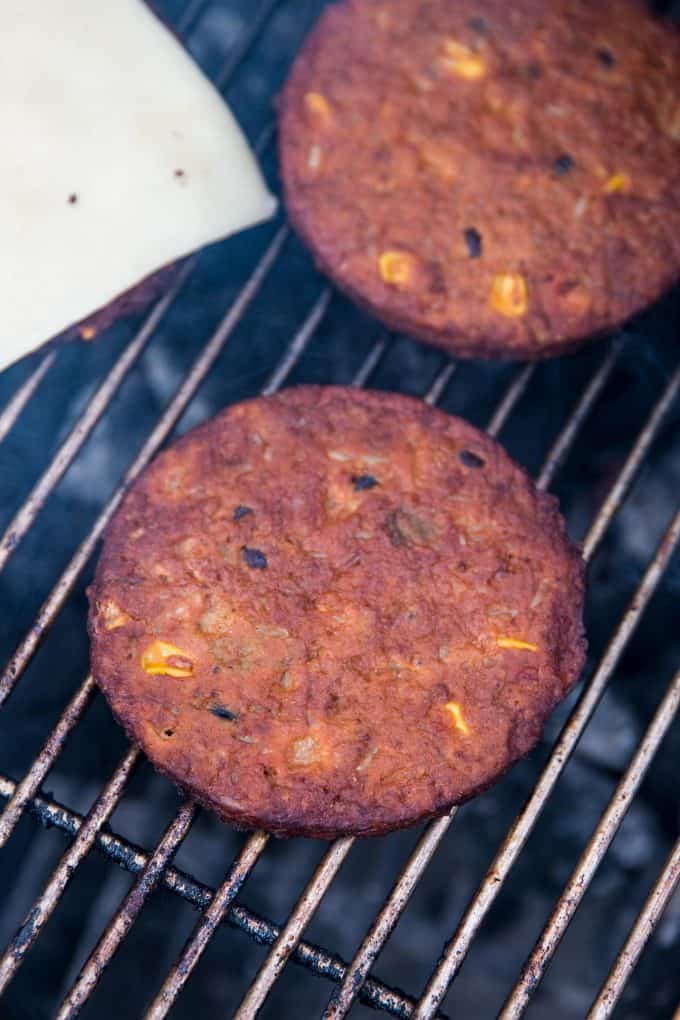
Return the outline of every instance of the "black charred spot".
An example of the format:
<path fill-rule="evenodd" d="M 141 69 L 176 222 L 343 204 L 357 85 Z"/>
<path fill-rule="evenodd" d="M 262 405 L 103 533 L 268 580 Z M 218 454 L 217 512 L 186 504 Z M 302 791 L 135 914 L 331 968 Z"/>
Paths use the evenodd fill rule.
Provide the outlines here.
<path fill-rule="evenodd" d="M 554 170 L 557 176 L 564 176 L 572 170 L 574 166 L 574 160 L 569 154 L 564 153 L 555 160 L 554 165 Z"/>
<path fill-rule="evenodd" d="M 369 490 L 379 485 L 378 479 L 370 475 L 360 475 L 358 476 L 353 476 L 351 480 L 355 491 L 364 491 Z"/>
<path fill-rule="evenodd" d="M 164 736 L 169 738 L 173 736 L 174 734 L 174 730 L 169 728 L 163 731 L 164 735 Z"/>
<path fill-rule="evenodd" d="M 72 205 L 75 205 L 78 201 L 78 195 L 75 193 L 71 193 L 68 197 L 68 203 Z"/>
<path fill-rule="evenodd" d="M 243 546 L 242 552 L 243 558 L 248 567 L 252 569 L 266 569 L 268 565 L 267 559 L 264 553 L 260 550 Z"/>
<path fill-rule="evenodd" d="M 254 513 L 253 509 L 247 506 L 240 505 L 234 510 L 233 519 L 236 523 L 245 517 Z"/>
<path fill-rule="evenodd" d="M 482 16 L 473 16 L 468 21 L 468 27 L 473 31 L 483 35 L 487 33 L 488 29 L 488 23 Z"/>
<path fill-rule="evenodd" d="M 466 467 L 477 469 L 484 467 L 485 461 L 481 457 L 469 450 L 462 450 L 459 454 L 459 458 Z"/>
<path fill-rule="evenodd" d="M 610 68 L 614 67 L 616 63 L 616 59 L 610 50 L 606 48 L 599 48 L 595 51 L 598 60 L 603 67 Z"/>
<path fill-rule="evenodd" d="M 477 258 L 481 257 L 483 249 L 483 244 L 481 234 L 475 228 L 471 227 L 466 229 L 464 232 L 465 241 L 471 258 Z"/>
<path fill-rule="evenodd" d="M 230 722 L 234 722 L 238 720 L 238 713 L 232 711 L 221 703 L 216 703 L 209 708 L 210 713 L 220 719 L 225 720 Z"/>

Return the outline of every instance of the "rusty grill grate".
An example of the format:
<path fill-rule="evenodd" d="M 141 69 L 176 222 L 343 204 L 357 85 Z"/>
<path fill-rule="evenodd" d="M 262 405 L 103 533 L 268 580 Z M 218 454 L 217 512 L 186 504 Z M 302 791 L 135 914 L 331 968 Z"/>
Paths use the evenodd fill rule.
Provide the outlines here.
<path fill-rule="evenodd" d="M 4 992 L 38 939 L 76 872 L 93 847 L 136 878 L 54 1014 L 61 1020 L 77 1015 L 159 884 L 201 911 L 200 919 L 145 1015 L 156 1020 L 166 1016 L 223 921 L 270 948 L 235 1016 L 255 1017 L 290 958 L 331 981 L 335 989 L 323 1016 L 340 1020 L 360 1001 L 398 1017 L 433 1018 L 520 855 L 660 586 L 670 575 L 680 535 L 680 509 L 676 509 L 617 623 L 607 625 L 609 636 L 598 662 L 589 665 L 586 681 L 529 794 L 452 933 L 422 993 L 406 995 L 372 976 L 372 969 L 457 814 L 457 809 L 427 825 L 351 962 L 302 938 L 355 841 L 347 837 L 330 845 L 282 928 L 234 900 L 269 844 L 266 834 L 250 834 L 216 890 L 171 864 L 198 812 L 190 801 L 182 804 L 153 850 L 144 850 L 109 829 L 107 822 L 123 800 L 140 755 L 130 747 L 85 815 L 41 791 L 41 786 L 97 695 L 92 675 L 85 676 L 29 769 L 16 781 L 0 773 L 0 845 L 4 847 L 25 815 L 65 834 L 69 845 L 0 960 L 0 993 Z M 381 333 L 375 324 L 345 319 L 354 314 L 317 276 L 283 224 L 261 228 L 247 241 L 229 242 L 229 253 L 240 251 L 237 275 L 245 265 L 243 284 L 232 294 L 229 280 L 221 316 L 191 364 L 189 351 L 175 390 L 107 501 L 99 500 L 95 517 L 12 654 L 0 678 L 0 706 L 16 688 L 89 567 L 94 550 L 123 493 L 188 414 L 204 418 L 203 387 L 214 379 L 223 350 L 249 316 L 262 317 L 276 331 L 277 319 L 263 296 L 269 277 L 284 265 L 295 308 L 308 301 L 301 321 L 260 390 L 267 394 L 298 378 L 346 382 L 409 386 L 414 361 L 431 375 L 422 396 L 431 404 L 447 401 L 468 371 L 475 377 L 464 390 L 487 409 L 486 427 L 493 437 L 512 429 L 524 397 L 541 384 L 541 373 L 563 371 L 559 367 L 529 366 L 515 368 L 459 366 L 402 338 Z M 556 430 L 559 410 L 531 431 L 530 450 L 540 450 L 544 431 L 555 433 L 536 477 L 541 489 L 551 487 L 585 443 L 594 419 L 607 413 L 605 399 L 622 368 L 633 364 L 641 387 L 655 391 L 630 445 L 602 486 L 593 482 L 595 514 L 583 529 L 584 556 L 589 565 L 611 538 L 610 530 L 668 425 L 680 387 L 678 356 L 640 354 L 648 339 L 628 332 L 574 359 L 582 387 Z M 171 310 L 202 300 L 192 290 L 202 256 L 187 259 L 176 279 L 89 394 L 48 463 L 16 509 L 0 540 L 0 571 L 5 571 L 22 543 L 39 530 L 48 505 L 100 422 L 115 408 L 120 394 Z M 505 1019 L 523 1015 L 668 732 L 680 706 L 680 670 L 671 677 L 642 738 L 570 876 L 501 1010 Z M 620 950 L 587 1016 L 600 1020 L 611 1015 L 680 878 L 680 840 L 676 841 L 629 933 L 620 932 Z M 281 78 L 320 3 L 289 3 L 266 0 L 246 16 L 243 27 L 214 78 L 222 88 L 247 69 L 253 48 L 266 47 L 270 33 L 286 40 L 286 54 L 277 53 Z M 49 402 L 50 378 L 67 352 L 52 350 L 38 356 L 22 379 L 0 413 L 0 442 L 12 438 L 40 395 Z M 177 30 L 186 38 L 206 19 L 239 6 L 196 0 L 182 11 Z M 266 163 L 272 159 L 273 122 L 264 120 L 253 129 L 256 149 Z M 312 354 L 322 326 L 327 347 L 338 337 L 347 357 L 329 371 L 326 351 Z M 229 382 L 229 401 L 253 387 L 253 373 Z M 372 338 L 369 346 L 357 344 L 354 329 Z M 224 279 L 212 291 L 224 293 Z M 491 400 L 485 379 L 495 386 Z"/>

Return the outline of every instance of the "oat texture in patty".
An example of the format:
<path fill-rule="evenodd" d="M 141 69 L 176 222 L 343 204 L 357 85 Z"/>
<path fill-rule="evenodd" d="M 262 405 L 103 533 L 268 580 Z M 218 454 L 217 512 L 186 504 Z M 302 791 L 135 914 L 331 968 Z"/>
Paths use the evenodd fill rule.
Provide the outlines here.
<path fill-rule="evenodd" d="M 341 288 L 389 325 L 465 357 L 538 358 L 560 353 L 625 321 L 669 287 L 680 274 L 680 32 L 669 22 L 655 18 L 644 0 L 346 0 L 327 9 L 297 59 L 281 103 L 280 154 L 289 214 L 321 266 Z"/>
<path fill-rule="evenodd" d="M 93 671 L 120 722 L 159 769 L 231 823 L 280 833 L 332 837 L 341 833 L 377 834 L 438 813 L 486 788 L 536 743 L 547 715 L 577 680 L 585 656 L 582 628 L 583 571 L 581 557 L 568 541 L 553 497 L 542 494 L 496 443 L 473 427 L 409 397 L 339 388 L 303 387 L 233 406 L 164 451 L 134 485 L 109 528 L 89 600 Z"/>

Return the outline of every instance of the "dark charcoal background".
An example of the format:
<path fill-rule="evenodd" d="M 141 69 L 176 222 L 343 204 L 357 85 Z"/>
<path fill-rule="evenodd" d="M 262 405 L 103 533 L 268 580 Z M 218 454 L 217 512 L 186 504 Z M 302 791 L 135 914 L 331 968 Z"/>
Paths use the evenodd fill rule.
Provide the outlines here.
<path fill-rule="evenodd" d="M 680 561 L 676 556 L 605 697 L 490 915 L 445 1005 L 452 1017 L 495 1017 L 680 660 L 677 605 L 680 594 Z M 30 625 L 42 601 L 276 229 L 275 222 L 214 247 L 202 256 L 198 270 L 0 579 L 0 653 L 4 663 Z M 670 733 L 528 1013 L 535 1020 L 576 1020 L 584 1015 L 678 833 L 678 726 Z M 463 809 L 435 857 L 375 970 L 382 979 L 417 994 L 537 776 L 567 711 L 567 705 L 553 719 L 543 744 L 496 788 Z M 575 538 L 581 538 L 677 359 L 680 294 L 674 294 L 622 333 L 623 357 L 555 485 Z M 591 568 L 587 618 L 593 668 L 672 515 L 680 488 L 679 415 L 677 406 Z M 293 238 L 184 417 L 181 432 L 238 399 L 258 392 L 323 286 L 305 251 Z M 0 527 L 4 528 L 101 380 L 132 336 L 139 321 L 125 320 L 94 345 L 66 345 L 12 434 L 0 447 Z M 40 1020 L 50 1017 L 132 880 L 94 852 L 81 868 L 0 1007 L 2 1020 Z M 86 572 L 0 718 L 0 772 L 20 778 L 88 668 L 85 589 L 91 571 Z M 162 890 L 154 895 L 82 1015 L 103 1020 L 140 1016 L 194 924 L 194 912 Z M 356 844 L 307 932 L 309 938 L 350 959 L 416 841 L 417 831 Z M 318 0 L 281 2 L 225 94 L 253 142 L 272 117 L 272 101 L 303 38 L 322 5 Z M 501 438 L 512 454 L 535 471 L 606 348 L 602 343 L 576 356 L 541 365 Z M 125 740 L 99 698 L 69 741 L 46 785 L 56 799 L 85 812 L 125 751 Z M 226 926 L 218 934 L 174 1010 L 178 1020 L 231 1015 L 267 952 Z M 65 836 L 24 818 L 0 859 L 0 943 L 5 945 L 67 844 Z M 290 381 L 348 382 L 381 332 L 377 325 L 337 296 Z M 679 997 L 680 901 L 676 896 L 627 991 L 616 1017 L 636 1020 L 668 1017 Z M 249 906 L 282 923 L 326 847 L 318 841 L 275 842 L 262 857 L 240 897 Z M 111 824 L 118 833 L 151 848 L 179 804 L 177 792 L 143 765 Z M 252 0 L 210 2 L 190 38 L 191 52 L 213 75 L 255 12 Z M 516 369 L 471 361 L 458 370 L 441 405 L 483 426 Z M 204 882 L 218 884 L 244 838 L 202 814 L 176 860 Z M 423 394 L 445 361 L 438 352 L 396 337 L 370 385 Z M 290 964 L 263 1011 L 264 1018 L 319 1016 L 332 987 Z M 0 408 L 37 363 L 37 354 L 0 376 Z M 182 13 L 182 0 L 155 1 L 173 24 Z M 278 185 L 272 144 L 262 161 L 273 186 Z M 352 1016 L 368 1016 L 368 1009 L 357 1005 Z"/>

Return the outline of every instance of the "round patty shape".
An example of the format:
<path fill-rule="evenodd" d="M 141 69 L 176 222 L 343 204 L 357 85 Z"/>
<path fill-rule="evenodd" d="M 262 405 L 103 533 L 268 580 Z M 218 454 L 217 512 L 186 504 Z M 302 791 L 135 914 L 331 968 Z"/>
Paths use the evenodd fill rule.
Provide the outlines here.
<path fill-rule="evenodd" d="M 571 349 L 587 338 L 615 327 L 663 293 L 680 274 L 680 32 L 670 23 L 655 19 L 642 0 L 349 0 L 326 11 L 296 61 L 281 103 L 280 150 L 290 219 L 336 284 L 388 325 L 465 357 L 540 358 Z"/>
<path fill-rule="evenodd" d="M 233 406 L 162 453 L 130 491 L 109 528 L 90 597 L 93 672 L 120 722 L 158 768 L 229 822 L 288 835 L 377 834 L 437 814 L 483 790 L 537 742 L 546 716 L 576 681 L 584 661 L 582 559 L 568 541 L 553 497 L 538 493 L 527 475 L 487 435 L 410 397 L 335 388 L 303 387 Z"/>

